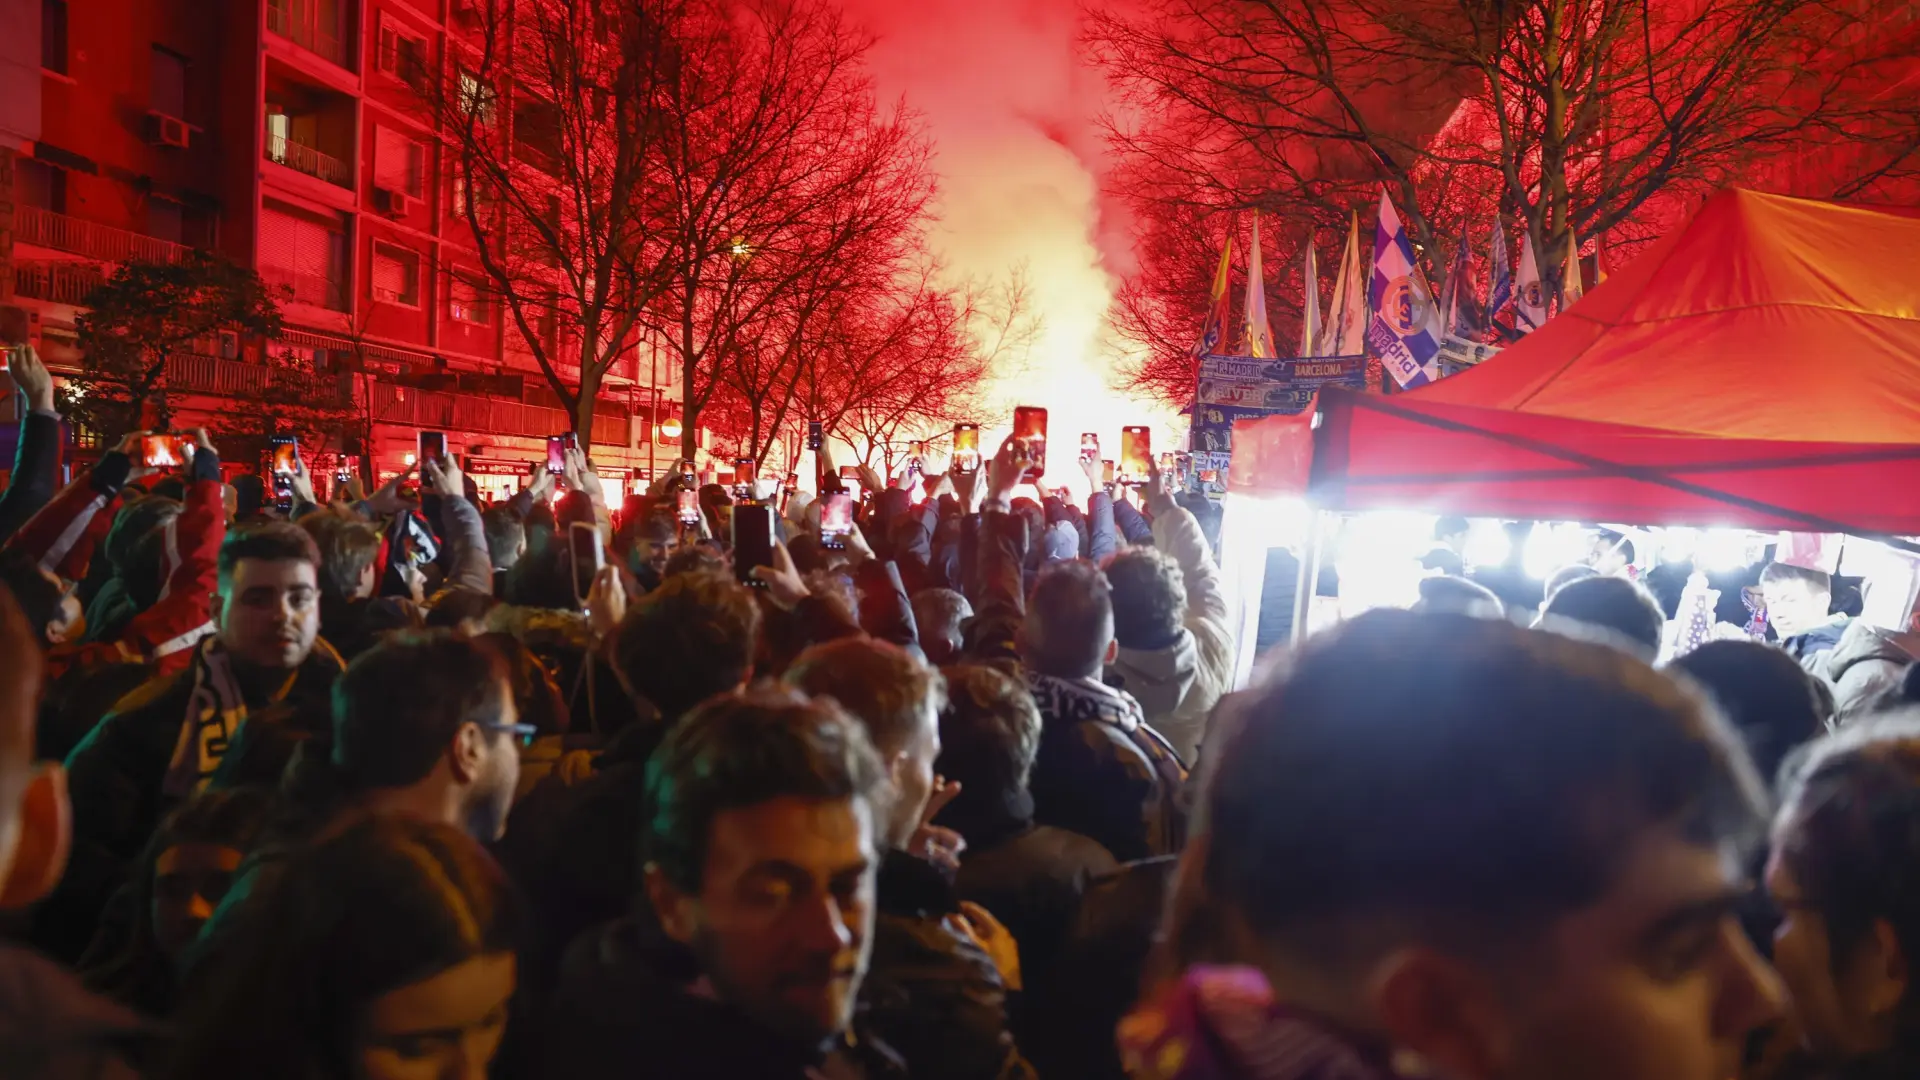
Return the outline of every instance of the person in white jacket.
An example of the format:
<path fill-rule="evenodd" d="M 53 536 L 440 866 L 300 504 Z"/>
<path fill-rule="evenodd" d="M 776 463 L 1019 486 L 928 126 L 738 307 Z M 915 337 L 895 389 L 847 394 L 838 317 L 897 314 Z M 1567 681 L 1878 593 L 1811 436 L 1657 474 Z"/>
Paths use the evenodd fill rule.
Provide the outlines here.
<path fill-rule="evenodd" d="M 1149 722 L 1191 764 L 1196 758 L 1212 708 L 1230 687 L 1233 664 L 1232 640 L 1221 574 L 1194 514 L 1176 504 L 1157 472 L 1150 477 L 1148 506 L 1153 515 L 1154 548 L 1130 548 L 1117 553 L 1106 569 L 1112 591 L 1118 651 L 1106 674 L 1140 701 Z"/>

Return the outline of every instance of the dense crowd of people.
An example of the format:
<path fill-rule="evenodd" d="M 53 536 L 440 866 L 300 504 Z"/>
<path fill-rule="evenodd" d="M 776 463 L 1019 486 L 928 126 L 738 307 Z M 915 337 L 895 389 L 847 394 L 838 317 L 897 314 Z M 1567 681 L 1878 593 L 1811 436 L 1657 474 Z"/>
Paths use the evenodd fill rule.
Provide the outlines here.
<path fill-rule="evenodd" d="M 1444 520 L 1415 611 L 1374 611 L 1311 638 L 1239 693 L 1213 506 L 1155 472 L 1136 490 L 1107 488 L 1089 464 L 1090 501 L 1023 497 L 1029 447 L 1013 438 L 977 470 L 890 480 L 865 470 L 853 529 L 822 528 L 824 498 L 703 486 L 687 522 L 682 468 L 614 511 L 578 449 L 511 499 L 485 506 L 452 459 L 322 502 L 297 461 L 280 502 L 260 476 L 225 481 L 218 446 L 202 431 L 182 468 L 148 469 L 133 432 L 59 489 L 58 419 L 46 370 L 21 349 L 11 367 L 30 404 L 0 521 L 0 1077 L 471 1078 L 1378 1080 L 1693 1080 L 1914 1076 L 1920 1047 L 1920 677 L 1898 637 L 1838 614 L 1826 575 L 1779 562 L 1759 582 L 1780 643 L 1713 642 L 1657 669 L 1668 612 L 1613 553 L 1548 581 L 1526 612 L 1456 558 L 1465 523 Z M 771 500 L 778 539 L 754 566 L 732 537 Z"/>

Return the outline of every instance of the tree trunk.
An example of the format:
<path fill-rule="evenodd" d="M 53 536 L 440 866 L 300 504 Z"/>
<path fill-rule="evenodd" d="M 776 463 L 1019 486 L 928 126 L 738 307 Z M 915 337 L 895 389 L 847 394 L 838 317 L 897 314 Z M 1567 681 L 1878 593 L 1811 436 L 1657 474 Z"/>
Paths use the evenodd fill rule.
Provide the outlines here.
<path fill-rule="evenodd" d="M 693 398 L 693 390 L 696 367 L 691 348 L 682 348 L 682 378 L 683 394 L 681 452 L 682 458 L 690 464 L 694 462 L 697 449 L 697 430 L 699 411 Z"/>
<path fill-rule="evenodd" d="M 600 365 L 589 360 L 583 353 L 578 397 L 574 409 L 573 426 L 583 455 L 592 447 L 592 434 L 597 396 L 604 374 Z"/>

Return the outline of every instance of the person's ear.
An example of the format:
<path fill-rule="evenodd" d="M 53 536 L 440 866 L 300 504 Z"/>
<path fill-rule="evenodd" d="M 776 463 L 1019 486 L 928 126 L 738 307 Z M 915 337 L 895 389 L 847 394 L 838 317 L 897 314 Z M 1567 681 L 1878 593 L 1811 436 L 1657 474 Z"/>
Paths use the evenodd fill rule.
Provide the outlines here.
<path fill-rule="evenodd" d="M 1510 1046 L 1504 1014 L 1493 988 L 1484 977 L 1456 958 L 1425 947 L 1413 947 L 1392 953 L 1375 968 L 1368 991 L 1375 1012 L 1396 1050 L 1419 1056 L 1433 1074 L 1448 1076 L 1491 1076 L 1503 1073 Z"/>
<path fill-rule="evenodd" d="M 1892 1016 L 1906 998 L 1910 975 L 1909 967 L 1897 935 L 1888 920 L 1876 919 L 1868 935 L 1863 938 L 1852 967 L 1865 1009 L 1873 1016 Z"/>
<path fill-rule="evenodd" d="M 19 810 L 20 834 L 12 863 L 0 885 L 0 910 L 21 910 L 49 895 L 61 878 L 69 856 L 72 833 L 71 814 L 65 770 L 57 763 L 48 763 L 39 767 L 25 790 Z"/>
<path fill-rule="evenodd" d="M 644 889 L 659 924 L 668 937 L 682 945 L 691 944 L 698 924 L 696 910 L 697 898 L 687 895 L 671 882 L 657 864 L 650 862 L 644 866 Z"/>
<path fill-rule="evenodd" d="M 1103 664 L 1110 666 L 1117 660 L 1119 646 L 1116 638 L 1111 638 L 1108 642 L 1105 653 Z"/>
<path fill-rule="evenodd" d="M 469 722 L 460 725 L 449 751 L 449 763 L 456 780 L 462 783 L 472 783 L 482 772 L 486 755 L 486 735 L 477 724 Z"/>

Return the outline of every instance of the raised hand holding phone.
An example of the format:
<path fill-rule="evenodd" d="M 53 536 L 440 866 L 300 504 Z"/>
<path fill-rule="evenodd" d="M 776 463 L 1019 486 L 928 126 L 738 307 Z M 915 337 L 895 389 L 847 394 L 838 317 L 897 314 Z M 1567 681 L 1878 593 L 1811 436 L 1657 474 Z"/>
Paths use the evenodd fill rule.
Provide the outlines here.
<path fill-rule="evenodd" d="M 1024 480 L 1031 466 L 1031 461 L 1025 440 L 1016 434 L 1004 441 L 988 467 L 987 495 L 982 509 L 1004 513 L 1009 510 L 1012 493 Z"/>
<path fill-rule="evenodd" d="M 30 410 L 44 413 L 56 411 L 52 376 L 31 345 L 21 344 L 7 349 L 8 369 L 15 383 L 26 398 Z"/>
<path fill-rule="evenodd" d="M 784 610 L 791 610 L 811 594 L 798 572 L 784 543 L 775 542 L 770 565 L 755 567 L 751 572 L 752 579 L 765 588 L 769 599 Z"/>

